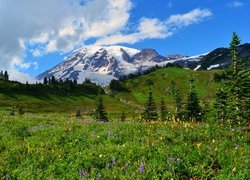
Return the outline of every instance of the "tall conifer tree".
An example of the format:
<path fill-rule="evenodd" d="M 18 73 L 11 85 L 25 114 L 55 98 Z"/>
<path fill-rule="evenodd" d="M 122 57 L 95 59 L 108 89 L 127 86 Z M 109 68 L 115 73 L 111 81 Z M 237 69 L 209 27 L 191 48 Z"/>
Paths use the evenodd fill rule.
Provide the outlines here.
<path fill-rule="evenodd" d="M 148 98 L 145 104 L 145 109 L 143 113 L 143 118 L 147 121 L 156 121 L 158 119 L 158 115 L 154 99 L 153 98 L 152 92 L 150 88 Z"/>
<path fill-rule="evenodd" d="M 190 120 L 201 120 L 201 112 L 202 110 L 199 104 L 199 101 L 198 96 L 195 89 L 194 83 L 194 79 L 192 78 L 190 81 L 190 87 L 188 99 L 187 104 L 186 110 L 187 112 L 187 118 Z"/>
<path fill-rule="evenodd" d="M 103 99 L 101 95 L 100 94 L 97 100 L 96 109 L 95 107 L 95 112 L 94 116 L 95 114 L 95 119 L 98 121 L 107 122 L 109 121 L 107 115 L 107 114 L 104 107 L 103 103 Z"/>

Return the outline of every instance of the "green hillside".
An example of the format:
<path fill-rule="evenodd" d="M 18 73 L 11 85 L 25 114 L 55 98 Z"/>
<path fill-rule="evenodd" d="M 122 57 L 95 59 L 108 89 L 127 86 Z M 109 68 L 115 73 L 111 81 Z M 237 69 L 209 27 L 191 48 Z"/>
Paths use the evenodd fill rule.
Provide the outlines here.
<path fill-rule="evenodd" d="M 199 96 L 202 101 L 208 100 L 212 100 L 215 95 L 216 89 L 216 83 L 214 80 L 214 74 L 220 71 L 196 71 L 174 67 L 165 67 L 145 75 L 123 81 L 121 81 L 121 86 L 126 90 L 122 91 L 111 91 L 110 93 L 116 98 L 122 101 L 132 105 L 143 105 L 148 95 L 149 88 L 151 88 L 156 101 L 159 102 L 162 97 L 166 100 L 168 107 L 171 107 L 173 99 L 172 99 L 170 91 L 171 81 L 173 80 L 177 87 L 180 91 L 182 95 L 184 102 L 189 89 L 189 79 L 193 76 L 195 80 L 195 85 Z"/>
<path fill-rule="evenodd" d="M 96 102 L 96 98 L 101 88 L 92 83 L 80 85 L 65 85 L 57 84 L 53 85 L 33 84 L 34 85 L 21 84 L 17 82 L 4 81 L 0 80 L 0 103 L 1 111 L 7 112 L 11 111 L 13 107 L 23 106 L 26 112 L 31 112 L 35 113 L 42 112 L 74 112 L 79 109 L 84 110 L 84 112 L 90 112 L 94 107 Z M 126 106 L 115 99 L 107 95 L 104 95 L 104 99 L 107 110 L 111 112 L 126 108 Z M 114 103 L 117 106 L 113 106 Z"/>
<path fill-rule="evenodd" d="M 166 100 L 168 108 L 172 108 L 173 99 L 170 94 L 170 86 L 172 79 L 175 83 L 176 87 L 180 90 L 184 103 L 189 89 L 189 79 L 193 76 L 195 80 L 196 90 L 202 101 L 208 100 L 212 100 L 215 94 L 216 88 L 216 84 L 213 78 L 216 71 L 196 71 L 174 67 L 165 67 L 156 70 L 150 73 L 129 79 L 120 81 L 125 90 L 115 91 L 110 91 L 107 86 L 105 89 L 109 92 L 110 95 L 104 95 L 104 103 L 108 112 L 112 112 L 131 111 L 131 106 L 133 110 L 140 111 L 148 95 L 149 88 L 151 88 L 155 99 L 158 105 L 162 96 Z M 80 85 L 59 85 L 61 84 L 50 85 L 36 84 L 32 85 L 13 82 L 0 81 L 0 105 L 2 110 L 10 111 L 13 106 L 24 106 L 25 110 L 29 112 L 74 112 L 78 109 L 82 109 L 86 112 L 91 111 L 95 105 L 97 95 L 101 88 L 92 83 Z"/>

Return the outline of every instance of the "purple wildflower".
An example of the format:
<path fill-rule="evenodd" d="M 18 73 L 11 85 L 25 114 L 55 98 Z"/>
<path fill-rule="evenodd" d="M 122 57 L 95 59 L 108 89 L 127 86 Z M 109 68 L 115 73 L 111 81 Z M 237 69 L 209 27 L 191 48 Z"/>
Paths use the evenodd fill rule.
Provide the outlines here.
<path fill-rule="evenodd" d="M 110 163 L 106 163 L 106 168 L 109 168 L 110 167 Z"/>
<path fill-rule="evenodd" d="M 114 136 L 114 133 L 113 132 L 109 132 L 108 135 L 110 137 Z"/>
<path fill-rule="evenodd" d="M 145 172 L 146 171 L 145 164 L 142 162 L 140 165 L 140 166 L 139 170 L 141 174 Z"/>
<path fill-rule="evenodd" d="M 112 160 L 112 164 L 115 165 L 116 164 L 116 160 L 113 156 Z"/>
<path fill-rule="evenodd" d="M 79 170 L 79 175 L 81 178 L 84 177 L 88 177 L 89 174 L 88 171 L 85 171 Z"/>

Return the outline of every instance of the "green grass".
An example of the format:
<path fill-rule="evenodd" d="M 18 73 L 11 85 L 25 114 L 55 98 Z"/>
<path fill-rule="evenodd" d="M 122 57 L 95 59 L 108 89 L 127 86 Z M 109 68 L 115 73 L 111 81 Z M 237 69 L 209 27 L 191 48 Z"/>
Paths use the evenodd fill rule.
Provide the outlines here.
<path fill-rule="evenodd" d="M 9 176 L 12 179 L 63 179 L 80 179 L 80 174 L 86 177 L 93 179 L 100 177 L 104 179 L 188 179 L 249 179 L 249 152 L 250 148 L 249 141 L 249 133 L 213 123 L 209 124 L 205 123 L 175 123 L 171 122 L 167 123 L 157 122 L 158 123 L 118 122 L 100 123 L 91 121 L 87 121 L 88 117 L 81 119 L 76 119 L 67 114 L 58 113 L 56 114 L 27 114 L 22 117 L 17 116 L 13 117 L 6 116 L 0 118 L 0 176 L 2 180 Z M 139 167 L 145 165 L 145 171 L 140 172 Z"/>
<path fill-rule="evenodd" d="M 155 71 L 149 74 L 140 76 L 136 78 L 127 80 L 123 82 L 123 86 L 127 88 L 129 92 L 117 92 L 114 96 L 118 99 L 122 99 L 128 102 L 133 105 L 143 105 L 147 98 L 148 94 L 149 88 L 151 88 L 156 101 L 159 104 L 161 97 L 165 99 L 169 108 L 172 108 L 173 102 L 173 97 L 170 96 L 170 88 L 171 80 L 175 81 L 176 87 L 181 91 L 183 101 L 185 102 L 189 89 L 189 81 L 193 75 L 195 80 L 194 84 L 196 88 L 198 95 L 201 101 L 210 100 L 212 101 L 214 99 L 216 91 L 216 87 L 218 86 L 213 79 L 214 73 L 219 71 L 195 71 L 186 69 L 176 68 L 171 68 L 163 68 Z M 149 87 L 148 82 L 150 82 L 150 86 Z"/>

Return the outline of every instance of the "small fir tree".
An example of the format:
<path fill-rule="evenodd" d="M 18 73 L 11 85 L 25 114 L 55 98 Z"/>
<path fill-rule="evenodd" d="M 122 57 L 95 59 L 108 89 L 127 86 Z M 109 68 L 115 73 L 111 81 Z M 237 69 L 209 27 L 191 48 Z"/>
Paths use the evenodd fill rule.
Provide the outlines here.
<path fill-rule="evenodd" d="M 7 81 L 9 80 L 9 75 L 7 71 L 5 71 L 3 77 L 4 80 Z"/>
<path fill-rule="evenodd" d="M 23 116 L 25 112 L 23 106 L 19 106 L 18 110 L 18 114 L 21 116 Z"/>
<path fill-rule="evenodd" d="M 11 109 L 10 115 L 13 116 L 15 115 L 15 107 L 13 105 L 12 111 Z"/>
<path fill-rule="evenodd" d="M 95 119 L 98 121 L 107 122 L 109 121 L 107 115 L 107 114 L 104 107 L 103 103 L 103 99 L 101 95 L 100 94 L 97 100 L 97 104 L 95 110 Z"/>
<path fill-rule="evenodd" d="M 76 118 L 81 118 L 81 110 L 77 110 L 75 117 L 76 115 Z"/>
<path fill-rule="evenodd" d="M 168 120 L 167 119 L 167 115 L 168 113 L 164 99 L 163 98 L 161 99 L 160 112 L 161 120 L 164 121 Z"/>
<path fill-rule="evenodd" d="M 214 102 L 214 107 L 216 118 L 217 119 L 221 122 L 225 122 L 227 120 L 228 112 L 227 107 L 228 95 L 226 89 L 225 91 L 224 83 L 220 86 L 222 87 L 218 89 L 216 95 L 215 104 Z"/>
<path fill-rule="evenodd" d="M 2 70 L 1 69 L 0 76 L 0 80 L 3 80 L 4 79 L 4 75 Z"/>
<path fill-rule="evenodd" d="M 43 82 L 46 86 L 48 83 L 48 78 L 46 77 L 44 77 L 44 82 Z"/>
<path fill-rule="evenodd" d="M 195 89 L 194 83 L 194 79 L 192 78 L 190 81 L 190 87 L 188 99 L 187 104 L 186 110 L 187 112 L 187 118 L 190 120 L 201 120 L 201 112 L 202 110 L 199 104 L 198 96 Z"/>
<path fill-rule="evenodd" d="M 150 88 L 148 98 L 145 104 L 145 109 L 143 113 L 143 119 L 145 119 L 147 121 L 156 121 L 158 119 L 158 115 L 155 103 L 153 97 L 151 89 Z"/>
<path fill-rule="evenodd" d="M 124 111 L 122 111 L 121 116 L 121 122 L 123 122 L 127 119 L 126 118 Z"/>
<path fill-rule="evenodd" d="M 176 86 L 174 82 L 175 81 L 171 81 L 171 94 L 174 98 L 174 116 L 175 120 L 179 119 L 181 118 L 181 114 L 182 104 L 181 96 L 180 92 L 178 88 L 176 88 Z"/>

